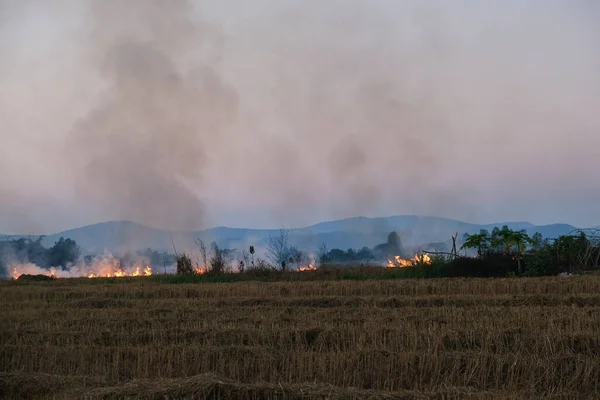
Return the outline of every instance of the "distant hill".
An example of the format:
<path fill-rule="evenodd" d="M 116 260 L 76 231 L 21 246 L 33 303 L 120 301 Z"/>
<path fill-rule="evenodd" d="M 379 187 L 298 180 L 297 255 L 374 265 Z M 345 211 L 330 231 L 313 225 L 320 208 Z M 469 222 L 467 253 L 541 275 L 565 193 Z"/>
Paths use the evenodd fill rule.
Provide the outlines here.
<path fill-rule="evenodd" d="M 538 231 L 545 237 L 556 237 L 569 232 L 577 228 L 567 224 L 554 224 L 537 226 L 527 222 L 502 222 L 491 224 L 472 224 L 446 218 L 406 215 L 377 218 L 357 217 L 333 221 L 322 222 L 308 227 L 289 230 L 291 243 L 305 250 L 316 250 L 321 243 L 326 243 L 328 248 L 360 248 L 364 246 L 372 247 L 385 241 L 389 232 L 397 231 L 406 245 L 420 245 L 428 243 L 449 243 L 452 235 L 459 232 L 459 238 L 465 233 L 476 233 L 483 229 L 491 230 L 496 226 L 508 225 L 512 229 L 526 229 L 530 235 Z M 46 236 L 43 245 L 51 245 L 62 236 L 74 239 L 86 253 L 119 252 L 141 250 L 149 247 L 161 251 L 172 251 L 171 237 L 168 231 L 152 228 L 129 221 L 112 221 L 82 227 Z M 264 246 L 269 236 L 277 234 L 278 230 L 217 227 L 212 229 L 190 232 L 172 232 L 172 237 L 178 251 L 196 249 L 195 240 L 200 239 L 206 242 L 216 241 L 221 247 L 232 248 L 246 248 L 252 244 L 258 249 Z"/>

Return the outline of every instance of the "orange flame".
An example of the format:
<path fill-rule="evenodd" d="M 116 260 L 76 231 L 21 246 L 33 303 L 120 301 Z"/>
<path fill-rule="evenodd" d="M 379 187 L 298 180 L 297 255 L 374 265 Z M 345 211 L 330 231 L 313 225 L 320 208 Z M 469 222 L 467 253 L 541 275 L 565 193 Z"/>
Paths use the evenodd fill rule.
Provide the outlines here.
<path fill-rule="evenodd" d="M 426 254 L 420 255 L 416 254 L 413 258 L 408 260 L 403 259 L 399 256 L 394 256 L 394 261 L 388 259 L 388 263 L 387 268 L 394 268 L 398 267 L 403 268 L 407 267 L 414 266 L 420 263 L 423 264 L 431 264 L 432 262 L 431 258 Z"/>
<path fill-rule="evenodd" d="M 108 277 L 144 276 L 148 276 L 152 275 L 152 270 L 150 266 L 143 267 L 143 264 L 138 264 L 133 272 L 127 272 L 120 267 L 118 260 L 107 258 L 107 259 L 86 267 L 76 266 L 69 271 L 58 271 L 53 268 L 48 271 L 32 263 L 12 265 L 13 279 L 17 279 L 24 274 L 43 275 L 54 278 L 59 277 L 85 277 L 89 278 Z"/>
<path fill-rule="evenodd" d="M 318 269 L 311 264 L 307 265 L 309 266 L 301 267 L 300 268 L 299 266 L 298 271 L 310 271 Z"/>
<path fill-rule="evenodd" d="M 201 274 L 199 275 L 205 274 L 209 271 L 208 270 L 207 268 L 197 267 L 195 270 L 196 274 Z"/>
<path fill-rule="evenodd" d="M 131 277 L 144 276 L 148 276 L 152 275 L 152 270 L 150 266 L 146 266 L 142 271 L 141 266 L 136 266 L 135 272 L 129 273 L 123 271 L 120 267 L 114 270 L 112 265 L 107 265 L 101 268 L 102 272 L 97 274 L 93 273 L 90 274 L 86 277 L 90 278 L 105 277 L 109 278 L 113 277 L 117 278 L 129 276 Z"/>
<path fill-rule="evenodd" d="M 122 277 L 126 276 L 126 273 L 119 268 L 115 273 L 114 276 L 117 277 Z"/>

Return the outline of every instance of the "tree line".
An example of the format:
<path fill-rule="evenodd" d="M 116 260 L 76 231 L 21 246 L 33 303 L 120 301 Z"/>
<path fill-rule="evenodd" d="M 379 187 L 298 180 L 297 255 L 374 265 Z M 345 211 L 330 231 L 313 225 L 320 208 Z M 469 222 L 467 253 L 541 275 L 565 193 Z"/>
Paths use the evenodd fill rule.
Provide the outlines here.
<path fill-rule="evenodd" d="M 69 264 L 74 263 L 80 258 L 81 250 L 75 241 L 69 238 L 62 237 L 55 242 L 53 246 L 47 248 L 41 243 L 45 237 L 41 236 L 34 239 L 28 238 L 23 238 L 11 239 L 0 241 L 0 276 L 9 276 L 8 267 L 10 263 L 32 263 L 37 265 L 38 267 L 47 269 L 56 268 L 67 269 Z"/>
<path fill-rule="evenodd" d="M 545 238 L 539 233 L 529 236 L 525 230 L 512 230 L 506 226 L 496 227 L 492 231 L 482 230 L 476 234 L 463 234 L 460 250 L 473 252 L 477 261 L 465 254 L 447 253 L 445 257 L 433 257 L 437 263 L 451 264 L 463 276 L 502 276 L 510 273 L 527 276 L 551 275 L 600 266 L 600 230 L 578 230 L 554 239 Z M 247 270 L 289 270 L 315 263 L 320 265 L 377 261 L 398 255 L 404 258 L 409 257 L 397 232 L 389 232 L 386 241 L 371 248 L 365 246 L 360 249 L 329 249 L 324 242 L 315 254 L 305 252 L 290 244 L 289 231 L 281 228 L 277 234 L 268 237 L 262 258 L 258 256 L 253 245 L 241 250 L 222 248 L 214 242 L 207 244 L 200 240 L 195 240 L 200 254 L 193 259 L 189 254 L 174 254 L 149 248 L 134 254 L 128 253 L 118 259 L 123 266 L 134 264 L 142 256 L 153 268 L 177 265 L 177 273 L 195 273 L 199 271 L 216 274 L 237 270 L 243 272 Z M 42 243 L 44 236 L 34 238 L 21 238 L 0 240 L 0 276 L 9 276 L 8 265 L 12 263 L 33 263 L 43 269 L 58 268 L 66 270 L 81 258 L 81 249 L 74 240 L 62 237 L 47 249 Z M 84 262 L 92 262 L 94 255 L 83 256 Z"/>
<path fill-rule="evenodd" d="M 501 228 L 496 227 L 492 231 L 482 230 L 477 234 L 465 234 L 462 249 L 475 249 L 478 258 L 489 261 L 503 257 L 509 260 L 516 261 L 517 268 L 516 273 L 529 276 L 552 275 L 560 273 L 600 267 L 600 229 L 577 230 L 553 239 L 544 238 L 539 232 L 529 236 L 525 230 L 516 231 L 509 229 L 506 225 Z"/>
<path fill-rule="evenodd" d="M 302 250 L 290 243 L 289 230 L 281 229 L 275 234 L 270 236 L 266 240 L 263 257 L 255 256 L 256 252 L 253 244 L 247 249 L 239 251 L 235 249 L 221 249 L 214 241 L 208 246 L 201 240 L 196 241 L 200 256 L 195 258 L 190 254 L 184 253 L 177 256 L 177 274 L 190 274 L 199 271 L 203 273 L 219 274 L 230 270 L 234 268 L 241 272 L 248 270 L 279 270 L 283 271 L 301 268 L 305 268 L 309 265 L 335 263 L 372 261 L 397 255 L 405 256 L 405 251 L 397 232 L 392 232 L 387 236 L 387 241 L 371 248 L 365 247 L 357 250 L 349 249 L 345 251 L 337 248 L 328 250 L 326 244 L 322 243 L 316 255 Z"/>
<path fill-rule="evenodd" d="M 321 264 L 357 262 L 379 260 L 389 258 L 395 256 L 407 257 L 408 256 L 404 247 L 401 242 L 400 237 L 396 231 L 393 231 L 388 234 L 386 242 L 377 245 L 372 248 L 365 246 L 358 250 L 350 248 L 344 251 L 338 248 L 327 250 L 326 244 L 322 244 L 319 250 L 319 260 Z"/>

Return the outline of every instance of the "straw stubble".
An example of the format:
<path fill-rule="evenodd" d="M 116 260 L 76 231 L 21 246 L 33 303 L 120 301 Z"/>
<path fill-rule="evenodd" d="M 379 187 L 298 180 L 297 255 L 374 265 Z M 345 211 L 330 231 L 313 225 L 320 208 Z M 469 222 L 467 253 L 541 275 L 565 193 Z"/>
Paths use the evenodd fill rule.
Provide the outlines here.
<path fill-rule="evenodd" d="M 143 279 L 108 285 L 92 285 L 80 280 L 25 285 L 3 284 L 0 293 L 0 366 L 0 392 L 13 396 L 77 396 L 83 393 L 110 398 L 138 394 L 149 397 L 226 396 L 253 398 L 313 397 L 348 398 L 386 398 L 394 395 L 407 398 L 549 396 L 596 396 L 600 390 L 600 281 L 597 277 L 530 279 L 478 279 L 347 282 L 300 282 L 157 285 Z"/>

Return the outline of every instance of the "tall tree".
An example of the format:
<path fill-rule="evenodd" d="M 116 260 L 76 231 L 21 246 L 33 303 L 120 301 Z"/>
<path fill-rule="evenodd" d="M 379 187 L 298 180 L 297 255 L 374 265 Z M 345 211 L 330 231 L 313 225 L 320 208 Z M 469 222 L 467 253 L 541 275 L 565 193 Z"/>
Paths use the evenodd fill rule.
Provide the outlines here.
<path fill-rule="evenodd" d="M 250 245 L 249 248 L 249 252 L 251 256 L 252 260 L 251 263 L 252 261 L 252 266 L 254 266 L 254 259 L 255 249 L 253 245 Z"/>
<path fill-rule="evenodd" d="M 508 238 L 508 242 L 507 247 L 514 246 L 516 247 L 516 253 L 518 265 L 518 270 L 519 274 L 522 274 L 522 268 L 521 261 L 522 255 L 528 244 L 532 244 L 532 240 L 526 232 L 525 229 L 521 231 L 512 231 Z"/>
<path fill-rule="evenodd" d="M 531 237 L 531 241 L 533 248 L 537 250 L 538 249 L 543 245 L 544 241 L 543 235 L 539 232 L 537 232 Z"/>
<path fill-rule="evenodd" d="M 267 244 L 267 257 L 272 264 L 276 266 L 281 266 L 284 270 L 286 264 L 289 259 L 289 231 L 285 229 L 280 229 L 277 236 L 272 236 L 270 234 Z"/>
<path fill-rule="evenodd" d="M 50 266 L 57 267 L 66 267 L 70 263 L 75 263 L 79 258 L 81 254 L 81 250 L 75 241 L 69 238 L 60 237 L 60 238 L 48 251 L 48 258 Z"/>
<path fill-rule="evenodd" d="M 328 253 L 327 246 L 325 242 L 322 242 L 319 247 L 318 252 L 318 259 L 320 264 L 324 264 L 331 261 L 328 257 Z"/>
<path fill-rule="evenodd" d="M 477 253 L 479 257 L 480 257 L 487 253 L 490 247 L 490 237 L 488 231 L 483 230 L 478 234 L 467 235 L 460 249 L 466 249 L 470 248 L 477 249 Z"/>
<path fill-rule="evenodd" d="M 208 255 L 206 246 L 203 240 L 198 239 L 197 238 L 195 242 L 199 249 L 202 263 L 202 267 L 204 270 L 208 269 Z"/>
<path fill-rule="evenodd" d="M 213 252 L 213 256 L 210 260 L 210 272 L 213 274 L 219 275 L 225 272 L 227 265 L 226 255 L 228 253 L 226 249 L 220 249 L 216 242 L 212 242 L 211 247 Z"/>
<path fill-rule="evenodd" d="M 374 247 L 374 252 L 381 256 L 385 256 L 389 257 L 397 255 L 404 257 L 405 253 L 402 245 L 400 237 L 397 232 L 393 231 L 388 234 L 386 243 L 379 244 Z"/>

